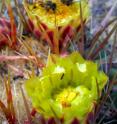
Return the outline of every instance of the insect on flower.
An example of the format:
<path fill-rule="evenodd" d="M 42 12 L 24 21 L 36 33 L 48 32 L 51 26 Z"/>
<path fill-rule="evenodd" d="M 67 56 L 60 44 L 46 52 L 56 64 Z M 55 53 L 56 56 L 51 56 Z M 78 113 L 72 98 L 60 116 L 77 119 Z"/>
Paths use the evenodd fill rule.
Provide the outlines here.
<path fill-rule="evenodd" d="M 43 1 L 41 0 L 37 0 L 37 1 L 31 4 L 28 4 L 28 2 L 24 2 L 23 4 L 25 9 L 28 16 L 28 20 L 26 19 L 30 25 L 31 22 L 32 28 L 31 33 L 32 31 L 36 38 L 40 39 L 40 38 L 48 43 L 50 47 L 53 52 L 58 54 L 60 51 L 61 53 L 64 51 L 65 47 L 69 47 L 67 45 L 73 38 L 75 33 L 74 32 L 75 29 L 76 31 L 80 24 L 80 1 L 81 1 L 84 14 L 83 15 L 83 21 L 87 20 L 89 16 L 89 9 L 88 5 L 87 0 L 65 0 L 47 0 Z M 63 47 L 64 45 L 64 49 Z"/>
<path fill-rule="evenodd" d="M 89 16 L 89 9 L 88 5 L 87 0 L 55 0 L 47 0 L 43 1 L 41 0 L 37 0 L 33 3 L 28 4 L 27 2 L 23 2 L 24 7 L 29 17 L 32 21 L 37 29 L 39 22 L 41 22 L 46 25 L 49 29 L 55 29 L 56 25 L 59 27 L 67 26 L 68 25 L 72 25 L 73 27 L 77 27 L 79 25 L 80 21 L 78 21 L 80 17 L 79 5 L 80 1 L 81 1 L 84 14 L 84 19 L 87 19 Z M 69 5 L 69 1 L 71 1 L 70 3 Z M 37 18 L 38 16 L 38 20 Z"/>
<path fill-rule="evenodd" d="M 62 80 L 64 76 L 64 73 L 63 73 L 60 79 Z"/>
<path fill-rule="evenodd" d="M 49 0 L 46 1 L 45 2 L 43 1 L 37 1 L 33 7 L 33 9 L 39 8 L 38 7 L 39 5 L 45 9 L 45 10 L 50 11 L 51 11 L 55 12 L 57 7 L 56 5 L 57 4 Z"/>
<path fill-rule="evenodd" d="M 49 55 L 47 65 L 43 68 L 42 75 L 40 76 L 35 77 L 35 76 L 26 81 L 25 86 L 28 95 L 31 99 L 33 107 L 48 120 L 52 117 L 61 121 L 61 117 L 64 120 L 62 124 L 89 124 L 84 122 L 88 121 L 87 120 L 89 113 L 93 113 L 95 109 L 95 105 L 98 101 L 99 97 L 101 97 L 101 92 L 106 83 L 108 79 L 108 77 L 103 73 L 105 72 L 98 71 L 98 66 L 95 62 L 85 60 L 78 52 L 74 52 L 71 54 L 63 57 L 63 56 L 52 54 Z M 77 116 L 77 118 L 79 123 L 72 123 Z M 53 59 L 54 56 L 54 61 Z"/>
<path fill-rule="evenodd" d="M 80 2 L 80 0 L 61 0 L 62 3 L 68 6 L 73 4 L 75 2 Z"/>

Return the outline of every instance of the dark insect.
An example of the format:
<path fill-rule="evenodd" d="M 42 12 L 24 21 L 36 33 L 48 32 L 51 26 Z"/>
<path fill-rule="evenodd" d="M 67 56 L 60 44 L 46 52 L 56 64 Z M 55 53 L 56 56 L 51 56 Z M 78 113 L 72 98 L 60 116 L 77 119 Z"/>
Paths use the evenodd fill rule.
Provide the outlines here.
<path fill-rule="evenodd" d="M 68 6 L 72 4 L 73 2 L 73 0 L 61 0 L 62 3 Z"/>
<path fill-rule="evenodd" d="M 34 4 L 33 9 L 35 9 L 39 6 L 37 5 L 40 5 L 48 11 L 51 10 L 54 12 L 55 12 L 57 7 L 56 5 L 57 4 L 49 0 L 44 2 L 43 1 L 39 1 L 35 3 L 35 6 Z"/>
<path fill-rule="evenodd" d="M 46 1 L 44 5 L 44 6 L 47 11 L 52 10 L 52 11 L 56 11 L 56 3 L 55 3 L 51 1 Z"/>
<path fill-rule="evenodd" d="M 61 77 L 61 81 L 62 80 L 64 76 L 64 72 Z"/>
<path fill-rule="evenodd" d="M 61 0 L 62 3 L 68 6 L 74 3 L 75 2 L 79 2 L 81 0 Z"/>

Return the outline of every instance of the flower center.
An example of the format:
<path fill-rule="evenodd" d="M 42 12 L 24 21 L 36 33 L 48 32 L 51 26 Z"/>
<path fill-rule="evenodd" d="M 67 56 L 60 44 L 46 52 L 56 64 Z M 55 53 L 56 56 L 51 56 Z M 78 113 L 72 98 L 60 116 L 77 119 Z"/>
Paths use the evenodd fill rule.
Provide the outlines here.
<path fill-rule="evenodd" d="M 74 88 L 70 87 L 64 89 L 56 95 L 55 96 L 56 101 L 61 103 L 62 107 L 66 108 L 64 107 L 70 107 L 71 106 L 71 102 L 76 98 L 79 93 L 77 91 L 76 92 Z"/>

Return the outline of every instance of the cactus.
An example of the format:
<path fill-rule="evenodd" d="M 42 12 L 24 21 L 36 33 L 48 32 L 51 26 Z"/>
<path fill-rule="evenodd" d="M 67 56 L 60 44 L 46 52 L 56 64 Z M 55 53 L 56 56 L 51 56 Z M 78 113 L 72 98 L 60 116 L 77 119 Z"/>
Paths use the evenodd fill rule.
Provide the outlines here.
<path fill-rule="evenodd" d="M 25 85 L 26 89 L 26 90 L 32 101 L 32 103 L 34 107 L 40 113 L 48 120 L 48 119 L 53 118 L 58 119 L 63 121 L 62 123 L 66 124 L 70 124 L 76 120 L 80 123 L 82 124 L 86 123 L 86 119 L 88 115 L 89 114 L 94 111 L 95 105 L 95 104 L 100 97 L 101 93 L 102 90 L 106 83 L 108 79 L 106 75 L 102 72 L 98 70 L 97 64 L 93 63 L 94 62 L 84 60 L 78 52 L 73 52 L 73 53 L 67 56 L 63 57 L 55 55 L 50 55 L 48 58 L 47 65 L 43 70 L 42 75 L 39 77 L 34 77 L 27 80 Z"/>
<path fill-rule="evenodd" d="M 24 3 L 24 6 L 28 16 L 28 23 L 30 31 L 39 39 L 42 39 L 48 43 L 51 49 L 54 53 L 60 53 L 62 48 L 61 47 L 70 40 L 73 39 L 74 36 L 77 31 L 77 29 L 81 23 L 81 13 L 82 15 L 84 23 L 88 18 L 89 16 L 89 8 L 87 0 L 83 0 L 80 2 L 75 2 L 69 5 L 64 4 L 58 0 L 53 0 L 52 3 L 53 1 L 56 5 L 56 9 L 54 11 L 50 9 L 48 11 L 44 5 L 46 3 L 35 3 L 31 5 L 27 3 Z M 83 9 L 83 15 L 81 12 L 81 4 Z M 43 6 L 41 5 L 43 4 Z"/>
<path fill-rule="evenodd" d="M 12 8 L 11 7 L 10 3 L 9 2 L 8 6 L 6 6 L 8 10 L 9 20 L 7 18 L 3 17 L 0 18 L 0 48 L 6 46 L 10 47 L 11 48 L 16 50 L 17 48 L 18 50 L 18 46 L 17 33 L 17 27 L 16 26 L 14 17 Z"/>

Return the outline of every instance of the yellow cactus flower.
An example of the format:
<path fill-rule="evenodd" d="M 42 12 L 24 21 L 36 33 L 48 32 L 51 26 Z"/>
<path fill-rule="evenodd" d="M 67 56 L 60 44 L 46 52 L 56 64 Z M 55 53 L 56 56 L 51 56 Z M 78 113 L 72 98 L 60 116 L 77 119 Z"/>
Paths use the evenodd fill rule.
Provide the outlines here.
<path fill-rule="evenodd" d="M 39 21 L 47 25 L 48 28 L 52 29 L 56 27 L 57 26 L 59 27 L 68 25 L 69 24 L 73 25 L 74 26 L 78 26 L 80 22 L 80 3 L 79 1 L 73 2 L 69 5 L 67 5 L 64 3 L 63 3 L 59 0 L 52 0 L 52 2 L 56 4 L 55 10 L 49 9 L 47 9 L 46 5 L 44 6 L 45 5 L 43 4 L 47 4 L 40 1 L 37 1 L 37 2 L 31 5 L 29 5 L 25 3 L 24 2 L 24 6 L 29 16 L 33 21 L 36 25 L 37 23 L 37 16 L 38 18 L 38 24 L 39 22 Z M 87 0 L 80 0 L 82 5 L 83 13 L 83 18 L 86 20 L 89 15 L 89 8 Z"/>
<path fill-rule="evenodd" d="M 94 103 L 96 103 L 99 97 L 103 87 L 104 87 L 106 83 L 108 78 L 107 77 L 103 72 L 98 71 L 97 64 L 93 63 L 94 62 L 84 60 L 80 55 L 79 53 L 75 52 L 70 55 L 63 57 L 55 55 L 51 55 L 48 60 L 47 66 L 43 69 L 43 72 L 41 77 L 35 77 L 28 80 L 25 85 L 28 94 L 31 98 L 33 105 L 37 110 L 40 113 L 47 119 L 52 118 L 50 117 L 61 119 L 62 117 L 65 121 L 61 124 L 73 124 L 71 123 L 76 117 L 79 123 L 80 124 L 84 124 L 86 120 L 88 114 L 93 111 L 94 107 Z"/>

